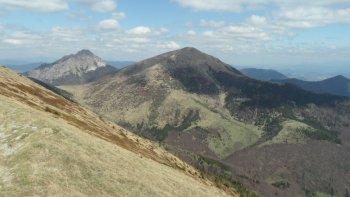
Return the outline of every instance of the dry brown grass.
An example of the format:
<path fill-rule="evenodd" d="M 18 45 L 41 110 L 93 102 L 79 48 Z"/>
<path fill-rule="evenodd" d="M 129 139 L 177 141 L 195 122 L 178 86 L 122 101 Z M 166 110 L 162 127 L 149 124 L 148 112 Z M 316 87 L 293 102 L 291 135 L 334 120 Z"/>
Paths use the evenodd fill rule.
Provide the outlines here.
<path fill-rule="evenodd" d="M 93 113 L 35 84 L 28 79 L 4 68 L 0 68 L 0 111 L 0 115 L 5 118 L 0 119 L 0 128 L 5 126 L 6 141 L 0 141 L 12 147 L 18 147 L 14 154 L 1 159 L 0 167 L 1 171 L 10 167 L 12 184 L 0 184 L 0 194 L 11 195 L 48 195 L 61 196 L 67 194 L 75 196 L 86 195 L 94 196 L 98 195 L 103 196 L 138 196 L 142 195 L 151 196 L 210 196 L 225 195 L 222 190 L 217 189 L 211 181 L 201 178 L 195 169 L 151 142 L 137 136 L 118 126 L 106 121 Z M 14 120 L 14 124 L 21 125 L 15 133 L 9 122 Z M 30 125 L 38 130 L 32 131 L 23 125 Z M 5 176 L 3 172 L 0 173 L 3 182 Z"/>

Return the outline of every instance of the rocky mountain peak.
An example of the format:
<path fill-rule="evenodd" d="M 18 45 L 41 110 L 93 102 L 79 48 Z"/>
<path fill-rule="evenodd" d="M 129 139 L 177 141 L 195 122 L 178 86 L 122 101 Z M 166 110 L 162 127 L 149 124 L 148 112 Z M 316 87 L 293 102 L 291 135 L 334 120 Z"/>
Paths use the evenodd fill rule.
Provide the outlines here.
<path fill-rule="evenodd" d="M 79 51 L 75 54 L 78 56 L 95 56 L 90 50 L 86 49 L 83 49 Z"/>
<path fill-rule="evenodd" d="M 65 56 L 58 60 L 50 64 L 43 66 L 37 68 L 27 73 L 28 76 L 54 85 L 73 84 L 78 84 L 90 82 L 94 80 L 102 77 L 106 75 L 114 73 L 117 70 L 111 66 L 109 66 L 99 57 L 95 55 L 89 50 L 84 49 L 74 54 Z"/>

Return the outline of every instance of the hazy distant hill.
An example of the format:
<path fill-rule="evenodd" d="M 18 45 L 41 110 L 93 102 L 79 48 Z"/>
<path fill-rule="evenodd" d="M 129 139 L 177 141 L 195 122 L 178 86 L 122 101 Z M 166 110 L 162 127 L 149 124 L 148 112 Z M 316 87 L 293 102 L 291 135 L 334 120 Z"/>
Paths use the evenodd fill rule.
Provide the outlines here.
<path fill-rule="evenodd" d="M 119 69 L 123 68 L 127 66 L 136 63 L 133 61 L 106 61 L 106 63 Z"/>
<path fill-rule="evenodd" d="M 50 84 L 57 85 L 73 85 L 87 83 L 96 80 L 105 76 L 110 75 L 117 71 L 117 69 L 107 64 L 100 58 L 96 56 L 88 50 L 81 50 L 75 54 L 71 55 L 64 56 L 64 57 L 51 64 L 45 64 L 35 69 L 25 73 L 29 77 L 34 78 Z"/>
<path fill-rule="evenodd" d="M 281 82 L 293 84 L 306 90 L 311 91 L 318 93 L 324 93 L 337 95 L 342 96 L 346 96 L 350 97 L 350 80 L 343 76 L 340 75 L 338 76 L 320 81 L 305 81 L 293 78 L 294 79 L 291 79 L 277 80 Z"/>
<path fill-rule="evenodd" d="M 198 171 L 150 141 L 137 136 L 122 128 L 108 121 L 75 103 L 71 102 L 35 83 L 23 76 L 1 66 L 0 69 L 0 196 L 160 196 L 209 196 L 228 196 L 223 190 L 216 187 L 215 183 L 200 175 Z M 234 191 L 228 192 L 233 196 L 238 196 Z"/>
<path fill-rule="evenodd" d="M 113 75 L 82 86 L 70 86 L 60 87 L 74 94 L 74 98 L 103 116 L 130 129 L 138 134 L 157 141 L 202 171 L 211 174 L 227 185 L 234 186 L 240 185 L 237 180 L 263 196 L 302 196 L 306 194 L 315 195 L 320 193 L 342 195 L 349 189 L 350 175 L 350 157 L 346 157 L 350 142 L 349 126 L 350 118 L 350 102 L 347 98 L 329 95 L 321 95 L 307 91 L 293 85 L 257 80 L 248 77 L 229 65 L 194 48 L 189 47 L 166 53 L 147 59 L 126 67 Z M 252 195 L 242 189 L 242 195 Z"/>
<path fill-rule="evenodd" d="M 21 64 L 11 65 L 13 64 L 6 65 L 7 67 L 12 69 L 18 72 L 25 73 L 23 72 L 27 72 L 36 68 L 44 64 L 47 64 L 42 62 L 38 62 L 36 63 Z"/>
<path fill-rule="evenodd" d="M 275 70 L 269 69 L 264 69 L 250 68 L 247 68 L 239 70 L 246 75 L 250 77 L 255 79 L 268 81 L 271 80 L 280 80 L 287 79 L 288 77 L 279 72 Z"/>
<path fill-rule="evenodd" d="M 323 93 L 336 95 L 343 96 L 350 96 L 350 80 L 345 77 L 341 75 L 320 81 L 306 81 L 294 78 L 289 78 L 281 73 L 275 70 L 270 69 L 265 69 L 247 68 L 239 70 L 246 75 L 252 78 L 260 80 L 271 81 L 269 80 L 292 84 L 297 86 L 305 90 L 310 91 L 317 93 Z"/>

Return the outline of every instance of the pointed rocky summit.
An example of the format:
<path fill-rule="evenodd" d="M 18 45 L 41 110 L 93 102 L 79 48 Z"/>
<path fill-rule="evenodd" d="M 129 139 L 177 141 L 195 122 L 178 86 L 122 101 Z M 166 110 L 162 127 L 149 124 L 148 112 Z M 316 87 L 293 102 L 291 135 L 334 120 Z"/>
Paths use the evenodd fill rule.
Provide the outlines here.
<path fill-rule="evenodd" d="M 92 53 L 91 51 L 84 49 L 72 55 L 68 55 L 63 57 L 55 62 L 51 64 L 43 65 L 25 74 L 29 77 L 34 78 L 53 85 L 72 85 L 88 83 L 98 79 L 116 72 L 117 69 L 111 66 L 106 64 L 102 59 Z"/>

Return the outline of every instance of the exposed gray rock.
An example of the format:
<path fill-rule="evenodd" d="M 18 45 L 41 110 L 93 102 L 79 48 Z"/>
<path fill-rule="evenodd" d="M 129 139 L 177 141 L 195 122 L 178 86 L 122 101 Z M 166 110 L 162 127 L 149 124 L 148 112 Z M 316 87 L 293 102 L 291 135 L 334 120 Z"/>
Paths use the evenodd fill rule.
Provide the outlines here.
<path fill-rule="evenodd" d="M 69 55 L 63 57 L 57 61 L 51 64 L 44 64 L 37 68 L 29 72 L 25 73 L 28 77 L 34 78 L 42 81 L 48 83 L 55 85 L 73 85 L 87 83 L 93 81 L 110 74 L 114 73 L 117 69 L 111 66 L 106 64 L 103 60 L 92 53 L 91 51 L 85 49 L 80 51 L 75 54 Z"/>

